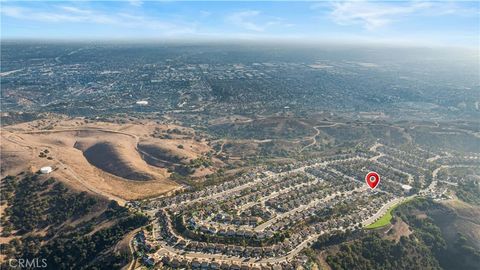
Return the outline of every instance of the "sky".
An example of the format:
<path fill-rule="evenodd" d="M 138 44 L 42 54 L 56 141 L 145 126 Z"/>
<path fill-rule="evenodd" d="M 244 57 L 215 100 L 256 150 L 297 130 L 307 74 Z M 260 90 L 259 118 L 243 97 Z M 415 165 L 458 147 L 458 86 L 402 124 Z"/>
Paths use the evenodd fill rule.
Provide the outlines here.
<path fill-rule="evenodd" d="M 1 40 L 16 39 L 133 40 L 227 40 L 231 39 L 262 40 L 266 39 L 277 40 L 347 42 L 359 43 L 363 42 L 476 47 L 480 47 L 480 3 L 476 1 L 370 1 L 362 0 L 340 1 L 147 1 L 134 0 L 130 1 L 18 1 L 1 0 Z"/>

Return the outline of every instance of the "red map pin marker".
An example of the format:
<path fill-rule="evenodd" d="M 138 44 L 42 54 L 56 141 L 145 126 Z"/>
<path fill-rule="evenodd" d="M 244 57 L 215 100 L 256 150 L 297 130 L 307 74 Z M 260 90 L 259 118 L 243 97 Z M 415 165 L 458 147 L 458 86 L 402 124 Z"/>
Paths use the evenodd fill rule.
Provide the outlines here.
<path fill-rule="evenodd" d="M 372 171 L 367 174 L 365 178 L 366 183 L 368 184 L 371 189 L 375 189 L 378 185 L 380 181 L 380 177 L 378 173 Z"/>

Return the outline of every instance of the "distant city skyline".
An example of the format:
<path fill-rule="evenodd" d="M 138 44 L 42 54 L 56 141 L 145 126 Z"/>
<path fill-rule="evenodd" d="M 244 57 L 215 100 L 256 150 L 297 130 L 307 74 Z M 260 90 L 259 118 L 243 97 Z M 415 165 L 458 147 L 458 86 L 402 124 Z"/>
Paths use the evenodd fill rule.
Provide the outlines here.
<path fill-rule="evenodd" d="M 1 1 L 1 39 L 91 39 L 106 40 L 110 39 L 195 40 L 217 40 L 240 39 L 250 40 L 281 39 L 296 41 L 365 42 L 411 45 L 452 46 L 479 47 L 480 17 L 480 4 L 475 1 L 384 1 L 310 1 L 306 2 L 276 1 L 245 1 L 241 2 L 225 1 L 204 2 L 199 1 L 30 1 Z"/>

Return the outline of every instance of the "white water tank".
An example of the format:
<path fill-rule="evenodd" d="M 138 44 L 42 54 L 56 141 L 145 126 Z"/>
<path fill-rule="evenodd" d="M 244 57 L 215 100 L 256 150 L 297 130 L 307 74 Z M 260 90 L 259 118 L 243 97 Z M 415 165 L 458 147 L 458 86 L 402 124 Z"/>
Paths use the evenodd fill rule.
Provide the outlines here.
<path fill-rule="evenodd" d="M 47 174 L 52 172 L 52 170 L 53 172 L 52 167 L 48 166 L 44 167 L 43 166 L 40 170 L 41 173 L 43 174 Z"/>
<path fill-rule="evenodd" d="M 137 101 L 136 104 L 139 105 L 144 105 L 142 106 L 148 105 L 148 101 L 144 100 L 139 100 L 141 101 Z"/>

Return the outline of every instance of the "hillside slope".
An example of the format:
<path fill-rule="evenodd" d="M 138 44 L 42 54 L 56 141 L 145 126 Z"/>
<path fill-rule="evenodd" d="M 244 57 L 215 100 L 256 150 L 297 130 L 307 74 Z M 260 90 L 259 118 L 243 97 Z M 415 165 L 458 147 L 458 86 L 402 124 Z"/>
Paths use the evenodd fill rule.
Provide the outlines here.
<path fill-rule="evenodd" d="M 15 258 L 31 259 L 36 258 L 46 259 L 47 269 L 118 269 L 129 262 L 128 248 L 119 249 L 115 246 L 131 231 L 147 223 L 148 218 L 140 214 L 133 213 L 114 202 L 82 192 L 73 191 L 54 179 L 36 174 L 26 174 L 15 177 L 7 177 L 2 180 L 2 192 L 1 205 L 4 210 L 2 217 L 2 230 L 0 239 L 2 255 L 2 269 L 8 269 L 8 258 Z"/>

